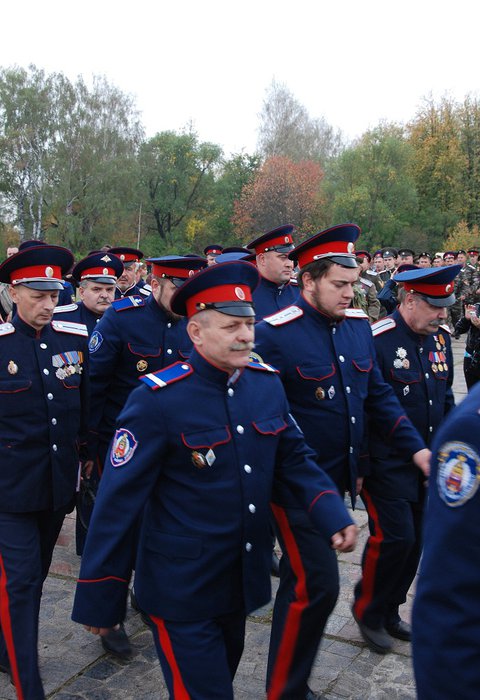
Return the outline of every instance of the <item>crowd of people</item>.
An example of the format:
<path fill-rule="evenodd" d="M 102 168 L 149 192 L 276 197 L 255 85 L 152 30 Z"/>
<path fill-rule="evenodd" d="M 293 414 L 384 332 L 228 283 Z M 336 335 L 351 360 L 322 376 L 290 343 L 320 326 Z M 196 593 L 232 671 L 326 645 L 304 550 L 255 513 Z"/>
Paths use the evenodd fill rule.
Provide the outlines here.
<path fill-rule="evenodd" d="M 442 521 L 440 528 L 460 527 L 475 504 L 480 457 L 464 431 L 455 432 L 451 334 L 480 332 L 475 298 L 480 295 L 477 250 L 448 252 L 439 257 L 388 247 L 373 254 L 358 248 L 359 227 L 345 223 L 320 232 L 295 245 L 293 226 L 285 225 L 258 236 L 243 247 L 206 246 L 203 255 L 173 255 L 144 259 L 140 249 L 108 245 L 76 262 L 68 249 L 30 240 L 9 251 L 0 268 L 0 392 L 0 670 L 10 674 L 19 699 L 38 700 L 45 697 L 38 666 L 38 618 L 42 588 L 65 515 L 77 505 L 76 551 L 82 558 L 72 617 L 98 636 L 106 652 L 128 661 L 133 651 L 123 624 L 129 600 L 150 628 L 170 696 L 177 699 L 226 700 L 233 698 L 232 683 L 243 649 L 246 615 L 270 600 L 272 567 L 280 578 L 273 611 L 266 683 L 268 700 L 314 700 L 321 697 L 308 684 L 325 626 L 340 593 L 336 553 L 354 549 L 358 530 L 343 502 L 348 493 L 352 508 L 360 497 L 368 513 L 369 535 L 362 558 L 361 577 L 352 593 L 352 614 L 368 647 L 378 654 L 390 653 L 393 638 L 412 641 L 412 626 L 399 615 L 424 550 L 426 565 L 421 575 L 413 629 L 414 656 L 420 699 L 474 698 L 480 679 L 469 667 L 463 692 L 445 659 L 455 643 L 455 675 L 461 674 L 470 657 L 463 647 L 468 633 L 447 639 L 441 608 L 456 600 L 454 572 L 445 586 L 439 555 L 444 544 L 438 536 L 422 538 Z M 478 420 L 473 393 L 468 406 L 471 425 Z M 473 564 L 469 580 L 473 592 L 478 582 Z M 282 551 L 279 562 L 272 549 L 276 540 Z M 453 311 L 459 303 L 463 312 L 456 322 Z M 431 676 L 436 674 L 435 693 L 429 689 Z M 439 595 L 431 592 L 440 578 Z"/>

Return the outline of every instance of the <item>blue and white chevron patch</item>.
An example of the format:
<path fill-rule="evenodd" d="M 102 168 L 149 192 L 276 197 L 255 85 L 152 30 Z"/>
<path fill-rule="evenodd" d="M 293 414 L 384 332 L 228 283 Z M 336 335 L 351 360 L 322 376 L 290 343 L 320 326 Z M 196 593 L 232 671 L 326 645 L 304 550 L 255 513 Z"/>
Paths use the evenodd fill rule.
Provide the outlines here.
<path fill-rule="evenodd" d="M 141 377 L 140 381 L 144 382 L 147 386 L 153 390 L 165 387 L 188 376 L 193 373 L 193 369 L 190 364 L 180 361 L 156 372 L 147 374 Z"/>

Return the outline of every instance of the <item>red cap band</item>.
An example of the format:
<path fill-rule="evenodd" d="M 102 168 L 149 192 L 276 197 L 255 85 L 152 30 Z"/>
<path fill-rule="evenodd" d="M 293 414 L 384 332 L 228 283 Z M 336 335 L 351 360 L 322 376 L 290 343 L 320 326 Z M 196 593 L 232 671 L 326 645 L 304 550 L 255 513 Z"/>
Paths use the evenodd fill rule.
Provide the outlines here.
<path fill-rule="evenodd" d="M 454 285 L 453 281 L 441 284 L 434 284 L 411 282 L 403 282 L 406 291 L 419 293 L 427 296 L 436 297 L 444 297 L 450 295 L 454 290 Z"/>
<path fill-rule="evenodd" d="M 219 302 L 231 302 L 232 304 L 238 302 L 252 302 L 251 290 L 248 285 L 233 285 L 228 284 L 209 288 L 202 291 L 192 296 L 186 300 L 187 317 L 191 317 L 201 309 L 197 308 L 197 304 L 209 304 Z"/>
<path fill-rule="evenodd" d="M 259 244 L 260 245 L 255 246 L 255 252 L 257 255 L 269 250 L 277 246 L 293 245 L 293 239 L 291 234 L 284 234 L 279 236 L 276 238 L 270 238 L 269 240 Z"/>
<path fill-rule="evenodd" d="M 49 280 L 55 280 L 62 281 L 62 272 L 60 266 L 48 265 L 42 264 L 44 265 L 29 266 L 12 271 L 11 276 L 11 283 L 16 284 L 24 282 L 42 279 Z"/>
<path fill-rule="evenodd" d="M 187 279 L 195 273 L 195 270 L 180 267 L 176 268 L 169 266 L 153 263 L 152 267 L 152 271 L 153 275 L 160 277 L 164 276 L 173 277 L 178 277 L 183 279 Z"/>
<path fill-rule="evenodd" d="M 94 267 L 83 270 L 79 278 L 82 279 L 89 277 L 106 276 L 117 277 L 116 271 L 112 268 L 104 267 Z"/>

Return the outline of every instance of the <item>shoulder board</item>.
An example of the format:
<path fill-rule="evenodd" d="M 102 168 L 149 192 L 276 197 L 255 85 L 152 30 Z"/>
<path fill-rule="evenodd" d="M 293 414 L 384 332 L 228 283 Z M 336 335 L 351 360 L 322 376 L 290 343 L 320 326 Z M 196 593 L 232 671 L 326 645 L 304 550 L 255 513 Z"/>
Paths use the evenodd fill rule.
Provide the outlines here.
<path fill-rule="evenodd" d="M 365 274 L 367 274 L 371 276 L 378 276 L 378 273 L 376 271 L 372 270 L 366 270 Z"/>
<path fill-rule="evenodd" d="M 133 295 L 119 299 L 113 301 L 111 305 L 116 312 L 120 312 L 131 308 L 145 306 L 145 300 L 141 296 L 137 295 Z"/>
<path fill-rule="evenodd" d="M 370 287 L 371 285 L 372 287 L 374 283 L 370 280 L 364 277 L 359 277 L 360 281 Z"/>
<path fill-rule="evenodd" d="M 451 335 L 452 331 L 451 330 L 447 324 L 441 324 L 439 327 L 450 335 Z"/>
<path fill-rule="evenodd" d="M 63 305 L 62 305 L 55 307 L 54 312 L 54 314 L 74 311 L 78 309 L 78 304 L 74 303 L 71 304 Z"/>
<path fill-rule="evenodd" d="M 473 266 L 470 262 L 469 264 L 468 262 L 467 267 L 471 269 L 469 270 L 474 270 L 476 269 L 475 266 Z"/>
<path fill-rule="evenodd" d="M 346 309 L 345 314 L 345 318 L 366 319 L 368 320 L 368 317 L 362 309 L 348 308 L 350 309 Z"/>
<path fill-rule="evenodd" d="M 152 291 L 150 285 L 145 285 L 145 286 L 140 288 L 139 290 L 140 294 L 141 294 L 146 297 L 150 296 Z"/>
<path fill-rule="evenodd" d="M 280 326 L 288 323 L 300 317 L 304 314 L 303 310 L 296 306 L 292 305 L 283 309 L 275 314 L 268 316 L 262 319 L 271 325 L 276 326 Z"/>
<path fill-rule="evenodd" d="M 66 321 L 61 321 L 53 320 L 51 323 L 52 329 L 58 332 L 67 333 L 88 337 L 88 333 L 87 326 L 81 323 Z"/>
<path fill-rule="evenodd" d="M 294 277 L 290 279 L 289 284 L 295 287 L 298 287 L 298 282 L 297 278 Z"/>
<path fill-rule="evenodd" d="M 392 317 L 387 317 L 374 323 L 371 327 L 373 336 L 375 337 L 387 331 L 394 329 L 396 326 L 396 322 Z"/>
<path fill-rule="evenodd" d="M 277 369 L 270 365 L 265 363 L 258 357 L 258 359 L 252 358 L 247 366 L 251 369 L 259 370 L 278 374 L 279 373 Z"/>
<path fill-rule="evenodd" d="M 190 364 L 180 361 L 156 372 L 147 374 L 139 378 L 143 382 L 151 389 L 154 390 L 165 387 L 188 376 L 193 373 L 193 369 Z"/>
<path fill-rule="evenodd" d="M 14 333 L 16 329 L 15 328 L 11 323 L 4 323 L 0 324 L 0 336 L 7 335 Z"/>

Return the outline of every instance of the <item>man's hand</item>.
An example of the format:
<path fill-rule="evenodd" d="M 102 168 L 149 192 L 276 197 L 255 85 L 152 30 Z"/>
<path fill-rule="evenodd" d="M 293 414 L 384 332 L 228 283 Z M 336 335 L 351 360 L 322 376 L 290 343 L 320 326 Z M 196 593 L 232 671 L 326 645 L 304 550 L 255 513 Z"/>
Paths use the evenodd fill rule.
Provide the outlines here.
<path fill-rule="evenodd" d="M 427 447 L 415 453 L 412 458 L 417 467 L 421 470 L 425 477 L 428 477 L 430 473 L 430 469 L 431 451 Z"/>
<path fill-rule="evenodd" d="M 356 494 L 357 496 L 360 494 L 363 487 L 363 485 L 364 477 L 357 477 L 356 482 Z"/>
<path fill-rule="evenodd" d="M 348 552 L 353 551 L 356 545 L 358 529 L 356 525 L 350 525 L 331 536 L 332 549 L 342 552 Z"/>
<path fill-rule="evenodd" d="M 94 460 L 88 460 L 84 462 L 82 469 L 82 477 L 89 479 L 91 475 L 94 464 Z"/>

